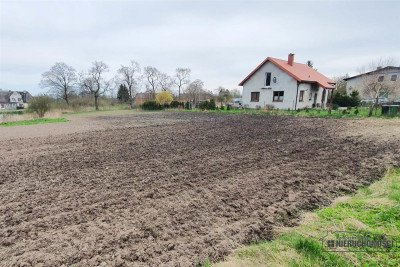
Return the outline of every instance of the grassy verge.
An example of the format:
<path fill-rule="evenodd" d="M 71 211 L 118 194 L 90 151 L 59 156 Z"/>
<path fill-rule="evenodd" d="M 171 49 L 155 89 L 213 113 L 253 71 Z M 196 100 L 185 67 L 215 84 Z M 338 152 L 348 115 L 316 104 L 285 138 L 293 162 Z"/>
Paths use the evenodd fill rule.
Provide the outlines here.
<path fill-rule="evenodd" d="M 53 119 L 41 119 L 27 120 L 11 122 L 6 122 L 0 123 L 0 127 L 19 126 L 24 125 L 43 124 L 48 123 L 67 122 L 68 120 L 64 118 L 57 118 Z"/>
<path fill-rule="evenodd" d="M 240 110 L 210 110 L 206 111 L 196 110 L 181 110 L 187 112 L 204 112 L 211 113 L 234 114 L 249 114 L 272 115 L 289 115 L 294 116 L 317 117 L 321 117 L 344 118 L 355 118 L 368 117 L 369 109 L 367 108 L 358 108 L 356 112 L 356 108 L 348 111 L 346 109 L 345 112 L 337 110 L 332 110 L 330 115 L 327 110 L 312 109 L 295 111 L 285 110 L 256 110 L 252 109 Z M 372 117 L 381 118 L 393 118 L 389 117 L 381 116 L 381 109 L 378 109 L 376 113 L 374 109 Z"/>
<path fill-rule="evenodd" d="M 400 266 L 400 169 L 391 169 L 381 181 L 375 183 L 368 187 L 359 190 L 357 194 L 351 197 L 344 197 L 334 205 L 311 213 L 304 214 L 304 219 L 298 227 L 282 230 L 278 236 L 272 241 L 267 241 L 247 246 L 238 250 L 224 262 L 213 264 L 206 262 L 203 266 L 311 266 Z M 328 231 L 347 231 L 398 236 L 397 252 L 351 252 L 347 253 L 339 252 L 323 252 L 320 240 Z"/>
<path fill-rule="evenodd" d="M 81 110 L 75 111 L 63 111 L 62 114 L 69 114 L 67 115 L 76 114 L 82 114 L 91 113 L 108 111 L 127 110 L 132 110 L 129 104 L 119 104 L 117 105 L 105 107 L 100 107 L 100 109 L 99 110 L 95 110 L 93 107 L 93 110 L 87 110 L 79 111 Z"/>

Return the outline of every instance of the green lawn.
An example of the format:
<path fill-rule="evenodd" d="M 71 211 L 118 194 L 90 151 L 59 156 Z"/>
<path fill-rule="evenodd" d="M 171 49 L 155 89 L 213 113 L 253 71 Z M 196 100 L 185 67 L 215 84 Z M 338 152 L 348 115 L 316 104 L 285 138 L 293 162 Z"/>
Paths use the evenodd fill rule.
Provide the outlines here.
<path fill-rule="evenodd" d="M 6 122 L 0 123 L 0 127 L 18 126 L 25 125 L 42 124 L 49 123 L 66 122 L 70 121 L 64 118 L 56 118 L 54 119 L 41 119 L 27 120 L 11 122 Z"/>
<path fill-rule="evenodd" d="M 304 220 L 298 227 L 281 230 L 279 235 L 272 241 L 267 241 L 243 247 L 237 251 L 224 262 L 213 264 L 208 261 L 203 266 L 335 266 L 400 266 L 400 169 L 391 169 L 382 180 L 360 190 L 353 197 L 345 197 L 332 206 L 304 214 Z M 397 247 L 397 252 L 379 252 L 323 252 L 320 240 L 328 231 L 346 231 L 395 236 L 398 236 Z"/>

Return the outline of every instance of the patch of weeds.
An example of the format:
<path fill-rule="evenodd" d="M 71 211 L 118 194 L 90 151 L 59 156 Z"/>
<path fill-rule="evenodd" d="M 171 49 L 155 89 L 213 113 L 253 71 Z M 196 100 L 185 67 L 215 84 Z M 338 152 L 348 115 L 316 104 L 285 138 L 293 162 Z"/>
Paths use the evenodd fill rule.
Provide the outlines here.
<path fill-rule="evenodd" d="M 338 255 L 322 251 L 322 247 L 320 243 L 312 239 L 308 238 L 299 238 L 294 245 L 297 252 L 304 255 L 310 259 L 316 265 L 321 265 L 317 263 L 322 261 L 324 266 L 348 266 L 344 259 L 339 256 Z"/>

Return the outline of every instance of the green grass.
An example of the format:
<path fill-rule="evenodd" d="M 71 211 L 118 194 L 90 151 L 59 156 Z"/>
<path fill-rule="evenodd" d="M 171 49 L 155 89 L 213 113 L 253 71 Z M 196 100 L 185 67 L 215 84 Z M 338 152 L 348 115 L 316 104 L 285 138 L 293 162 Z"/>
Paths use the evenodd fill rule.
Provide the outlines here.
<path fill-rule="evenodd" d="M 64 118 L 56 118 L 54 119 L 41 119 L 27 120 L 11 122 L 6 122 L 0 123 L 0 127 L 18 126 L 25 125 L 42 124 L 49 123 L 66 122 L 70 121 Z"/>
<path fill-rule="evenodd" d="M 287 115 L 294 116 L 317 117 L 321 117 L 344 118 L 357 118 L 368 117 L 369 112 L 369 108 L 358 108 L 358 113 L 355 112 L 356 109 L 353 109 L 349 111 L 345 111 L 345 115 L 342 111 L 336 110 L 332 110 L 330 115 L 328 110 L 310 109 L 307 110 L 305 109 L 297 111 L 285 110 L 257 110 L 253 109 L 233 110 L 235 109 L 229 110 L 210 110 L 206 111 L 196 110 L 181 110 L 187 112 L 203 112 L 210 113 L 233 114 L 247 114 L 270 115 Z M 381 109 L 378 109 L 376 113 L 374 109 L 372 117 L 383 118 L 393 118 L 389 117 L 381 116 Z"/>
<path fill-rule="evenodd" d="M 335 252 L 323 252 L 320 239 L 330 231 L 344 231 L 395 236 L 400 237 L 400 168 L 388 171 L 383 179 L 367 187 L 360 188 L 356 194 L 338 202 L 334 205 L 304 214 L 304 219 L 299 226 L 281 231 L 274 240 L 261 242 L 246 246 L 240 249 L 231 256 L 227 262 L 212 264 L 216 266 L 220 265 L 227 266 L 233 265 L 244 266 L 371 266 L 400 266 L 400 240 L 397 245 L 397 252 L 351 252 L 347 253 Z"/>
<path fill-rule="evenodd" d="M 14 114 L 21 115 L 25 113 L 25 111 L 23 110 L 9 110 L 7 111 L 0 111 L 0 114 L 8 114 L 6 115 L 10 114 Z"/>

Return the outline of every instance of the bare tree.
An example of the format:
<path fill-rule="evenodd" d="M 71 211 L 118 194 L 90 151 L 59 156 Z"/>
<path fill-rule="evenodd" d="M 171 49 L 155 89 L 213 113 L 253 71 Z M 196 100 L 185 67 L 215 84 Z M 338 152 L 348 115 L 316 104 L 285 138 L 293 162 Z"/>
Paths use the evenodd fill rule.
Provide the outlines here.
<path fill-rule="evenodd" d="M 205 90 L 203 89 L 204 85 L 203 81 L 196 79 L 196 80 L 192 82 L 187 86 L 186 93 L 193 102 L 194 104 L 194 106 L 196 106 L 200 99 L 202 94 L 205 93 Z"/>
<path fill-rule="evenodd" d="M 343 94 L 347 94 L 347 89 L 346 91 L 347 82 L 343 79 L 349 78 L 349 74 L 347 73 L 344 75 L 339 75 L 332 78 L 332 79 L 336 84 L 336 93 L 339 93 L 343 95 Z"/>
<path fill-rule="evenodd" d="M 153 98 L 154 100 L 159 87 L 159 80 L 158 82 L 160 72 L 154 67 L 149 66 L 144 68 L 144 76 L 147 82 L 146 85 L 147 90 L 151 92 L 153 94 Z"/>
<path fill-rule="evenodd" d="M 187 68 L 177 68 L 176 71 L 174 82 L 178 87 L 178 100 L 180 100 L 181 92 L 181 91 L 185 85 L 189 84 L 190 80 L 191 69 Z"/>
<path fill-rule="evenodd" d="M 377 61 L 370 63 L 368 69 L 373 71 L 365 72 L 365 67 L 360 70 L 361 74 L 361 88 L 362 92 L 375 100 L 375 102 L 370 106 L 369 116 L 372 116 L 373 109 L 379 107 L 379 98 L 383 95 L 395 95 L 400 90 L 399 81 L 391 81 L 391 78 L 383 72 L 379 71 L 384 65 L 389 66 L 393 63 L 392 59 L 383 60 L 381 59 Z"/>
<path fill-rule="evenodd" d="M 128 90 L 129 94 L 129 102 L 132 109 L 133 107 L 133 101 L 135 96 L 137 84 L 138 84 L 138 80 L 137 76 L 140 71 L 140 66 L 136 61 L 132 60 L 131 61 L 129 66 L 123 66 L 122 64 L 120 69 L 118 69 L 118 75 L 119 73 L 118 80 L 117 78 L 119 84 L 124 84 Z"/>
<path fill-rule="evenodd" d="M 171 77 L 164 73 L 159 72 L 158 75 L 158 82 L 159 86 L 162 91 L 171 91 L 172 85 L 173 85 L 173 81 Z"/>
<path fill-rule="evenodd" d="M 68 105 L 69 103 L 69 96 L 74 93 L 75 86 L 77 82 L 77 76 L 76 71 L 73 67 L 69 66 L 65 63 L 61 62 L 57 62 L 51 67 L 50 71 L 44 72 L 42 75 L 42 79 L 40 83 L 40 87 L 44 88 L 48 88 L 50 93 L 56 97 L 65 100 Z"/>
<path fill-rule="evenodd" d="M 109 91 L 111 87 L 111 81 L 106 79 L 104 76 L 106 72 L 109 72 L 109 67 L 104 62 L 100 61 L 93 62 L 91 67 L 86 75 L 85 74 L 81 75 L 80 83 L 81 87 L 84 91 L 94 95 L 95 103 L 95 109 L 99 111 L 99 105 L 98 101 L 99 97 Z"/>

